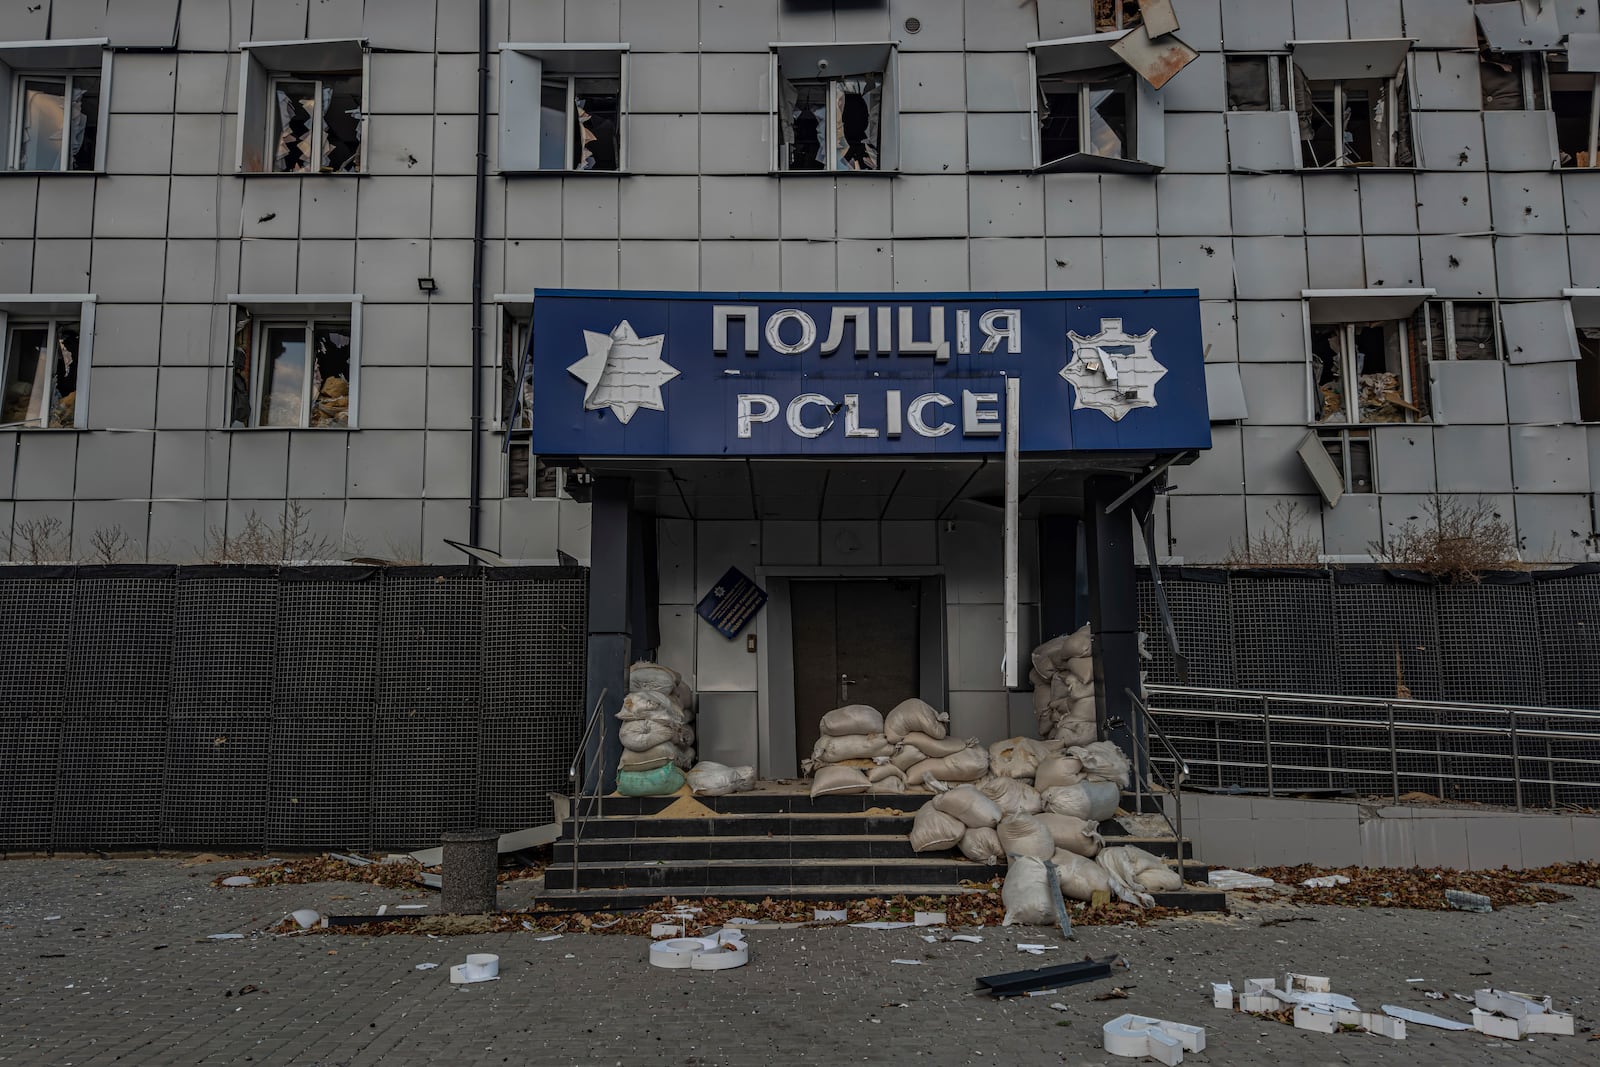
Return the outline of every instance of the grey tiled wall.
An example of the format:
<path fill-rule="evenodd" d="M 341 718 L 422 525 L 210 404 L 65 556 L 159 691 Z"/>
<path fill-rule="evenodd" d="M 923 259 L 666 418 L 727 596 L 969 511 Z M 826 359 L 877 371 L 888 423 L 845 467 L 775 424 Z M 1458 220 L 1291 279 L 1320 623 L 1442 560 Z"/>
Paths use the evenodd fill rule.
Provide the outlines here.
<path fill-rule="evenodd" d="M 1209 360 L 1240 363 L 1250 419 L 1216 427 L 1216 448 L 1178 476 L 1160 519 L 1174 556 L 1215 561 L 1287 500 L 1301 504 L 1328 553 L 1354 553 L 1417 513 L 1419 498 L 1434 491 L 1486 494 L 1518 527 L 1531 555 L 1582 558 L 1600 483 L 1600 427 L 1573 426 L 1573 362 L 1457 366 L 1451 425 L 1379 429 L 1380 492 L 1323 509 L 1292 450 L 1306 427 L 1301 288 L 1430 285 L 1445 297 L 1560 298 L 1562 287 L 1600 285 L 1600 172 L 1550 172 L 1537 115 L 1479 112 L 1473 17 L 1469 0 L 1175 0 L 1183 38 L 1202 55 L 1165 88 L 1167 167 L 1159 176 L 985 173 L 1029 166 L 1026 42 L 1091 32 L 1090 0 L 895 0 L 830 9 L 765 0 L 494 0 L 490 39 L 499 42 L 627 42 L 631 49 L 630 176 L 490 177 L 488 293 L 524 293 L 546 286 L 799 290 L 1060 289 L 1192 286 L 1200 290 Z M 152 560 L 204 556 L 207 535 L 302 500 L 318 532 L 372 554 L 452 561 L 441 539 L 466 534 L 476 6 L 451 0 L 246 0 L 178 6 L 173 0 L 44 0 L 5 6 L 0 38 L 110 36 L 113 45 L 172 49 L 116 52 L 105 176 L 0 176 L 0 292 L 95 292 L 100 302 L 89 432 L 0 432 L 0 530 L 50 514 L 62 519 L 80 553 L 96 529 L 119 524 Z M 1248 140 L 1224 112 L 1223 49 L 1282 49 L 1288 39 L 1413 36 L 1423 168 L 1410 173 L 1249 174 L 1235 171 Z M 359 431 L 225 431 L 226 293 L 358 292 L 365 305 Z M 364 35 L 373 51 L 365 174 L 359 177 L 233 176 L 238 41 Z M 900 176 L 771 178 L 765 54 L 771 41 L 888 40 L 901 46 L 903 163 Z M 485 541 L 509 557 L 587 556 L 586 509 L 569 501 L 503 499 L 499 439 L 480 441 L 486 473 Z M 1600 4 L 1558 0 L 1564 30 L 1600 33 Z M 437 278 L 438 294 L 419 294 L 417 277 Z"/>

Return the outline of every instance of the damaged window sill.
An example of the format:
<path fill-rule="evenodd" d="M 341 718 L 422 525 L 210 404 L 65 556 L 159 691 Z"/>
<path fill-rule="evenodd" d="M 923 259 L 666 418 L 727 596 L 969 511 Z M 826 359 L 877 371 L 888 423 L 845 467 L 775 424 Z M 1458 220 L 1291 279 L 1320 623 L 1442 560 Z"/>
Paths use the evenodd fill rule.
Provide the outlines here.
<path fill-rule="evenodd" d="M 846 169 L 842 170 L 769 170 L 768 175 L 775 178 L 839 178 L 854 179 L 893 178 L 899 176 L 901 172 L 897 170 L 858 170 Z"/>
<path fill-rule="evenodd" d="M 1323 173 L 1347 174 L 1354 173 L 1402 174 L 1413 174 L 1427 169 L 1419 166 L 1400 167 L 1384 166 L 1350 165 L 1339 167 L 1307 167 L 1291 168 L 1281 173 L 1298 173 L 1304 175 Z"/>
<path fill-rule="evenodd" d="M 536 169 L 532 170 L 498 170 L 498 175 L 503 178 L 560 178 L 564 177 L 613 178 L 634 176 L 634 172 L 626 170 Z"/>
<path fill-rule="evenodd" d="M 232 176 L 244 178 L 301 179 L 355 179 L 369 176 L 369 172 L 355 172 L 291 171 L 235 170 Z M 395 172 L 401 174 L 412 173 L 408 171 Z"/>
<path fill-rule="evenodd" d="M 270 433 L 303 432 L 328 433 L 341 432 L 357 432 L 359 427 L 339 425 L 340 426 L 227 426 L 219 428 L 224 432 L 235 433 Z"/>
<path fill-rule="evenodd" d="M 42 170 L 0 169 L 0 177 L 29 178 L 69 178 L 76 177 L 85 178 L 102 177 L 107 176 L 107 172 L 102 170 Z"/>

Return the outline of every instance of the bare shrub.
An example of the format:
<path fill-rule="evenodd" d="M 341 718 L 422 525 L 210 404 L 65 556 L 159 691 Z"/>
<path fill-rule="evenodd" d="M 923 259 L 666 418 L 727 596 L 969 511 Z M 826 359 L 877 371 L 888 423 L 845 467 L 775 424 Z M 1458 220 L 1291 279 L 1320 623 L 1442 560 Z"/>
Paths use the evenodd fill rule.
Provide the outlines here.
<path fill-rule="evenodd" d="M 1520 566 L 1512 527 L 1480 496 L 1467 501 L 1454 495 L 1434 493 L 1425 500 L 1422 516 L 1411 518 L 1386 541 L 1369 542 L 1369 551 L 1376 561 L 1418 570 L 1449 581 L 1478 581 L 1484 571 Z"/>
<path fill-rule="evenodd" d="M 310 511 L 301 502 L 291 500 L 275 523 L 270 523 L 252 510 L 246 518 L 243 528 L 230 536 L 223 527 L 209 527 L 210 562 L 244 564 L 276 564 L 332 560 L 341 556 L 341 542 L 318 534 L 311 528 Z"/>
<path fill-rule="evenodd" d="M 107 528 L 99 528 L 91 535 L 89 550 L 84 562 L 96 564 L 113 564 L 126 562 L 136 559 L 139 554 L 139 544 L 118 524 Z"/>
<path fill-rule="evenodd" d="M 1319 538 L 1299 533 L 1298 528 L 1305 519 L 1297 502 L 1285 501 L 1273 506 L 1269 512 L 1270 528 L 1254 536 L 1248 536 L 1243 543 L 1230 542 L 1230 550 L 1222 565 L 1229 567 L 1294 567 L 1315 568 L 1321 566 Z"/>
<path fill-rule="evenodd" d="M 70 542 L 65 525 L 58 516 L 44 516 L 37 519 L 28 520 L 15 524 L 9 536 L 9 556 L 13 562 L 28 564 L 58 563 L 71 560 Z"/>

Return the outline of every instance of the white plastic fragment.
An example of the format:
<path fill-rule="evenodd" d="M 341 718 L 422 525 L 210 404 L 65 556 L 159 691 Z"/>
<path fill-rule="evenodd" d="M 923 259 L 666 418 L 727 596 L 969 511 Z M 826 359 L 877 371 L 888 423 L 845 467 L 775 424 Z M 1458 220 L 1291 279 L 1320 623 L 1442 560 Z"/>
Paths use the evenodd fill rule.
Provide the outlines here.
<path fill-rule="evenodd" d="M 1244 989 L 1245 994 L 1270 993 L 1274 987 L 1274 980 L 1267 978 L 1258 978 L 1254 979 L 1246 979 Z"/>
<path fill-rule="evenodd" d="M 1400 1006 L 1387 1004 L 1382 1006 L 1382 1010 L 1385 1014 L 1412 1024 L 1426 1026 L 1444 1030 L 1461 1031 L 1474 1029 L 1473 1024 L 1460 1022 L 1449 1018 Z"/>
<path fill-rule="evenodd" d="M 819 922 L 824 922 L 837 921 L 842 922 L 847 920 L 847 909 L 814 909 L 814 921 Z"/>
<path fill-rule="evenodd" d="M 983 942 L 982 936 L 967 934 L 958 934 L 950 936 L 949 940 L 968 943 L 979 944 Z"/>
<path fill-rule="evenodd" d="M 1044 952 L 1057 949 L 1059 946 L 1040 944 L 1019 944 L 1015 947 L 1020 951 L 1035 955 L 1043 954 Z"/>
<path fill-rule="evenodd" d="M 1226 891 L 1251 888 L 1266 888 L 1275 884 L 1272 879 L 1230 869 L 1216 869 L 1209 872 L 1207 879 L 1210 886 Z"/>
<path fill-rule="evenodd" d="M 721 970 L 742 966 L 749 961 L 748 947 L 744 942 L 743 935 L 737 931 L 725 929 L 711 936 L 699 938 L 681 938 L 655 942 L 651 945 L 648 958 L 651 965 L 667 969 Z"/>
<path fill-rule="evenodd" d="M 308 929 L 324 921 L 321 913 L 314 909 L 299 909 L 291 913 L 291 917 L 301 929 Z"/>
<path fill-rule="evenodd" d="M 559 933 L 548 935 L 535 938 L 536 941 L 543 942 L 547 942 L 559 939 L 564 935 Z"/>
<path fill-rule="evenodd" d="M 414 969 L 420 971 L 425 971 L 438 968 L 439 964 L 435 962 L 425 962 L 415 965 Z"/>
<path fill-rule="evenodd" d="M 759 924 L 760 920 L 751 918 L 737 917 L 727 920 L 728 925 L 748 925 L 753 926 Z M 691 909 L 697 912 L 700 909 Z"/>
<path fill-rule="evenodd" d="M 946 911 L 919 911 L 914 913 L 914 925 L 919 926 L 941 926 L 946 925 Z"/>
<path fill-rule="evenodd" d="M 1451 889 L 1447 889 L 1444 894 L 1447 905 L 1452 909 L 1486 913 L 1494 911 L 1491 899 L 1484 895 Z"/>
<path fill-rule="evenodd" d="M 1571 1014 L 1559 1012 L 1545 1012 L 1525 1017 L 1519 1021 L 1520 1028 L 1524 1034 L 1551 1034 L 1571 1036 L 1575 1034 L 1574 1018 Z"/>
<path fill-rule="evenodd" d="M 1344 884 L 1349 884 L 1350 880 L 1347 876 L 1335 874 L 1331 875 L 1309 878 L 1300 883 L 1303 887 L 1318 888 L 1329 888 Z"/>
<path fill-rule="evenodd" d="M 1068 1006 L 1060 1002 L 1052 1002 L 1048 1007 L 1053 1010 L 1065 1012 L 1069 1010 Z"/>
<path fill-rule="evenodd" d="M 685 928 L 683 923 L 664 923 L 658 922 L 651 925 L 650 935 L 653 939 L 665 937 L 680 938 L 685 935 Z"/>
<path fill-rule="evenodd" d="M 208 939 L 217 941 L 243 939 L 245 935 L 241 933 L 218 933 L 216 934 L 208 935 Z"/>
<path fill-rule="evenodd" d="M 450 983 L 455 984 L 470 984 L 498 980 L 499 957 L 495 954 L 487 953 L 474 953 L 468 955 L 464 964 L 453 965 L 450 970 Z"/>
<path fill-rule="evenodd" d="M 1129 1013 L 1107 1022 L 1102 1028 L 1103 1048 L 1111 1055 L 1132 1058 L 1150 1057 L 1170 1067 L 1182 1062 L 1184 1051 L 1198 1052 L 1205 1049 L 1205 1030 L 1199 1027 L 1136 1015 Z"/>
<path fill-rule="evenodd" d="M 1239 1001 L 1239 1010 L 1248 1013 L 1264 1013 L 1277 1011 L 1281 1006 L 1275 998 L 1267 994 L 1253 993 L 1240 994 Z"/>
<path fill-rule="evenodd" d="M 1471 1013 L 1473 1020 L 1473 1028 L 1489 1036 L 1517 1041 L 1521 1036 L 1518 1020 L 1502 1016 L 1473 1007 Z"/>
<path fill-rule="evenodd" d="M 399 904 L 395 906 L 397 910 L 426 910 L 429 906 L 425 904 Z"/>
<path fill-rule="evenodd" d="M 1519 1019 L 1530 1015 L 1547 1012 L 1551 1009 L 1552 1002 L 1550 997 L 1533 997 L 1523 993 L 1486 988 L 1474 990 L 1474 1001 L 1477 1007 L 1488 1012 L 1494 1012 L 1512 1018 Z"/>
<path fill-rule="evenodd" d="M 221 884 L 226 887 L 241 887 L 254 885 L 255 881 L 252 877 L 240 875 L 236 875 L 223 879 Z"/>
<path fill-rule="evenodd" d="M 912 927 L 916 924 L 909 922 L 896 922 L 875 921 L 871 922 L 850 923 L 851 928 L 858 928 L 876 930 L 896 930 Z"/>
<path fill-rule="evenodd" d="M 1337 1014 L 1334 1010 L 1326 1007 L 1302 1003 L 1295 1005 L 1293 1016 L 1294 1028 L 1329 1034 L 1336 1032 L 1338 1028 Z"/>
<path fill-rule="evenodd" d="M 1330 1009 L 1358 1010 L 1358 1006 L 1350 997 L 1340 994 L 1328 992 L 1304 992 L 1292 990 L 1274 989 L 1269 991 L 1271 996 L 1284 1003 L 1299 1005 L 1303 1004 Z"/>
<path fill-rule="evenodd" d="M 62 916 L 58 914 L 54 915 L 49 915 L 44 917 L 44 921 L 48 922 L 61 920 Z"/>
<path fill-rule="evenodd" d="M 1231 983 L 1225 982 L 1223 983 L 1212 983 L 1213 1003 L 1214 1007 L 1231 1011 L 1234 1006 L 1234 991 Z"/>
<path fill-rule="evenodd" d="M 1319 993 L 1326 993 L 1331 992 L 1331 980 L 1327 977 L 1285 972 L 1282 988 L 1286 990 Z"/>
<path fill-rule="evenodd" d="M 911 959 L 892 959 L 890 964 L 907 965 L 922 965 L 922 961 Z"/>

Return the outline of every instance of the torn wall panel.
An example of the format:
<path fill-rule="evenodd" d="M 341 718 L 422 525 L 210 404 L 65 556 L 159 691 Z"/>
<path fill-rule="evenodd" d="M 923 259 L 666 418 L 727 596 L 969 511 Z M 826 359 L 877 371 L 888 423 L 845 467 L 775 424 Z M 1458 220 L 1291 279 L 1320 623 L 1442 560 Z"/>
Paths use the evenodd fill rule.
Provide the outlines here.
<path fill-rule="evenodd" d="M 171 48 L 176 46 L 179 0 L 119 0 L 107 11 L 106 32 L 112 47 Z"/>
<path fill-rule="evenodd" d="M 1512 0 L 1504 3 L 1477 3 L 1474 8 L 1474 14 L 1490 49 L 1505 52 L 1542 51 L 1559 47 L 1562 35 L 1557 20 L 1554 3 L 1546 2 L 1525 5 Z"/>

